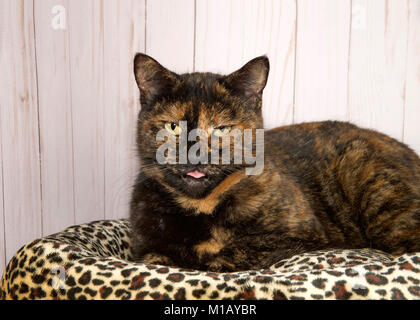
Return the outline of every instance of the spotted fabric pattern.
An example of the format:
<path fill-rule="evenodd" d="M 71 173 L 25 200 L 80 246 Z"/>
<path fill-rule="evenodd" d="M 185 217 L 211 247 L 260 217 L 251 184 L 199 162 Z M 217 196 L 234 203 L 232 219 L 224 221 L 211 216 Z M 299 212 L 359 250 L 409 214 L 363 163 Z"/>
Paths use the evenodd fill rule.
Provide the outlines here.
<path fill-rule="evenodd" d="M 31 242 L 20 249 L 10 261 L 1 279 L 0 299 L 197 299 L 391 299 L 420 299 L 420 253 L 407 254 L 397 257 L 372 249 L 342 250 L 324 250 L 297 255 L 279 262 L 267 269 L 227 273 L 219 273 L 175 268 L 158 265 L 150 265 L 131 261 L 129 239 L 130 225 L 127 219 L 97 221 L 68 228 L 61 232 Z"/>

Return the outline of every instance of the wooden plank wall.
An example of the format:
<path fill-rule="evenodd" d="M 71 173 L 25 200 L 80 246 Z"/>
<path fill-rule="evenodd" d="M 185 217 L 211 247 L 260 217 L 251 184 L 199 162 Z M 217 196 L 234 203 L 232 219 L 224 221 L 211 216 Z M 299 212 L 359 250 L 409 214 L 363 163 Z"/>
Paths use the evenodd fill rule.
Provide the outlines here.
<path fill-rule="evenodd" d="M 50 234 L 61 228 L 74 224 L 74 216 L 73 151 L 72 116 L 70 84 L 69 55 L 69 41 L 68 32 L 54 30 L 51 26 L 51 9 L 56 5 L 67 6 L 67 1 L 46 0 L 34 2 L 35 29 L 38 94 L 39 126 L 40 130 L 41 175 L 42 195 L 42 225 L 44 234 Z"/>
<path fill-rule="evenodd" d="M 412 147 L 420 154 L 420 131 L 419 127 L 420 111 L 420 29 L 420 1 L 412 0 L 408 2 L 408 15 L 407 13 L 408 26 L 406 68 L 406 78 L 404 96 L 405 100 L 404 111 L 404 121 L 403 140 Z"/>
<path fill-rule="evenodd" d="M 105 218 L 110 219 L 126 217 L 131 194 L 131 189 L 137 168 L 135 142 L 135 124 L 140 106 L 138 89 L 133 77 L 133 57 L 135 52 L 145 52 L 145 0 L 116 1 L 112 0 L 106 0 L 104 6 L 104 62 L 106 67 L 104 75 L 105 79 L 104 124 L 105 157 L 104 161 L 105 191 L 104 189 Z"/>
<path fill-rule="evenodd" d="M 351 8 L 351 0 L 338 1 L 330 0 L 323 0 L 317 1 L 306 0 L 297 2 L 297 29 L 295 87 L 294 122 L 317 121 L 328 119 L 346 120 L 347 100 L 348 56 L 350 32 Z"/>
<path fill-rule="evenodd" d="M 2 75 L 0 79 L 0 107 L 3 180 L 3 213 L 5 241 L 5 252 L 7 261 L 26 242 L 42 236 L 40 155 L 39 134 L 39 129 L 36 58 L 34 28 L 34 9 L 32 1 L 0 1 L 0 68 Z"/>
<path fill-rule="evenodd" d="M 207 71 L 218 72 L 231 72 L 255 56 L 268 54 L 271 64 L 270 77 L 264 95 L 264 115 L 266 128 L 298 122 L 331 119 L 346 120 L 383 131 L 406 142 L 420 154 L 420 75 L 420 0 L 120 0 L 2 0 L 0 7 L 0 106 L 0 274 L 9 259 L 25 242 L 60 230 L 70 225 L 100 219 L 127 217 L 131 187 L 137 168 L 135 141 L 135 123 L 139 108 L 139 96 L 132 73 L 132 58 L 136 52 L 145 52 L 177 72 Z M 56 5 L 65 9 L 65 29 L 54 29 L 51 23 L 56 14 L 51 11 Z"/>
<path fill-rule="evenodd" d="M 408 2 L 399 0 L 379 1 L 367 1 L 355 0 L 354 5 L 365 11 L 366 19 L 362 27 L 354 27 L 351 34 L 349 64 L 349 119 L 363 126 L 375 128 L 402 141 L 405 97 L 407 63 L 408 9 Z"/>
<path fill-rule="evenodd" d="M 293 119 L 294 79 L 296 27 L 296 6 L 294 0 L 286 0 L 282 1 L 272 0 L 268 1 L 240 0 L 227 1 L 221 0 L 211 1 L 197 1 L 196 8 L 195 67 L 197 71 L 230 72 L 239 68 L 250 59 L 260 55 L 267 54 L 270 58 L 271 67 L 270 76 L 264 94 L 264 107 L 265 127 L 272 128 L 284 124 L 292 123 Z"/>

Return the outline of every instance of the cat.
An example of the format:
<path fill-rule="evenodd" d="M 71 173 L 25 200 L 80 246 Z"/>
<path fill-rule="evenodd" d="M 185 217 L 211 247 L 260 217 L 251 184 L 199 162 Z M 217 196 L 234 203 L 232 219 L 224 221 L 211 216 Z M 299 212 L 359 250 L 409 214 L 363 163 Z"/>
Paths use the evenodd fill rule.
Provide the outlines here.
<path fill-rule="evenodd" d="M 420 251 L 420 159 L 409 147 L 379 132 L 360 128 L 348 122 L 330 121 L 296 124 L 265 131 L 264 142 L 264 168 L 260 174 L 245 175 L 246 164 L 157 164 L 156 152 L 163 142 L 156 139 L 157 132 L 165 129 L 177 139 L 180 121 L 186 121 L 190 128 L 199 127 L 211 132 L 222 134 L 233 129 L 263 129 L 262 106 L 262 95 L 269 73 L 269 59 L 265 56 L 257 57 L 229 75 L 198 73 L 177 74 L 168 70 L 151 57 L 140 53 L 134 58 L 134 74 L 140 93 L 141 110 L 138 117 L 137 142 L 141 168 L 133 189 L 130 216 L 132 226 L 131 243 L 134 259 L 146 263 L 217 272 L 223 272 L 267 268 L 281 260 L 297 254 L 321 249 L 346 248 L 374 248 L 393 254 Z"/>

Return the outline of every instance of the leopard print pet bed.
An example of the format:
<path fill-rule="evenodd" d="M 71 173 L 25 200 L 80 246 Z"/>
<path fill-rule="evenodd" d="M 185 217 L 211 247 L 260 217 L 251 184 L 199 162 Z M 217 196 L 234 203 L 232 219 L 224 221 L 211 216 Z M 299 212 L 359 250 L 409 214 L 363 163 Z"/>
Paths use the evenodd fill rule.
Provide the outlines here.
<path fill-rule="evenodd" d="M 372 249 L 318 251 L 295 256 L 279 262 L 268 269 L 229 273 L 215 273 L 130 262 L 129 240 L 128 235 L 130 228 L 129 222 L 125 219 L 112 221 L 99 221 L 72 227 L 50 236 L 31 242 L 19 250 L 9 263 L 1 280 L 0 298 L 5 299 L 420 299 L 420 254 L 406 254 L 396 258 Z"/>

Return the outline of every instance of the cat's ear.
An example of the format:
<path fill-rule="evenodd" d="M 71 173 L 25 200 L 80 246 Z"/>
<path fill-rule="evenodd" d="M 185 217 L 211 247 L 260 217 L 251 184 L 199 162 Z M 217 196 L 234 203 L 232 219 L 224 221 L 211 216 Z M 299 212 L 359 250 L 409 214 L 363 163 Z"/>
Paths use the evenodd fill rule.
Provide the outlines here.
<path fill-rule="evenodd" d="M 142 106 L 143 107 L 151 106 L 156 99 L 161 96 L 170 91 L 175 84 L 177 83 L 178 75 L 165 68 L 154 59 L 147 55 L 141 53 L 137 53 L 134 59 L 134 72 L 137 84 L 141 94 L 140 98 Z"/>
<path fill-rule="evenodd" d="M 222 80 L 223 85 L 229 90 L 233 91 L 233 94 L 241 96 L 247 99 L 261 100 L 263 90 L 266 85 L 269 72 L 269 59 L 265 56 L 261 56 L 251 60 L 240 69 L 224 77 Z"/>

